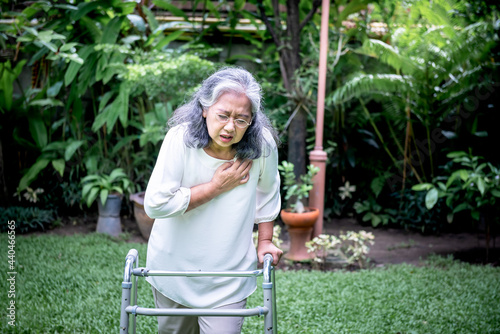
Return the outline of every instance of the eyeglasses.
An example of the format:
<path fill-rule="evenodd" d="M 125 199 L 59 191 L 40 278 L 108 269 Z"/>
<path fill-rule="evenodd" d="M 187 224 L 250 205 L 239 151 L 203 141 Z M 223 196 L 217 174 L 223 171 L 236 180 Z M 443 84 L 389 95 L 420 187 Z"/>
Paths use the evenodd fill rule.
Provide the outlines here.
<path fill-rule="evenodd" d="M 246 128 L 252 124 L 251 122 L 249 123 L 243 119 L 235 119 L 233 118 L 234 125 L 241 129 L 245 129 Z M 216 120 L 223 124 L 227 124 L 232 117 L 222 114 L 216 114 Z"/>

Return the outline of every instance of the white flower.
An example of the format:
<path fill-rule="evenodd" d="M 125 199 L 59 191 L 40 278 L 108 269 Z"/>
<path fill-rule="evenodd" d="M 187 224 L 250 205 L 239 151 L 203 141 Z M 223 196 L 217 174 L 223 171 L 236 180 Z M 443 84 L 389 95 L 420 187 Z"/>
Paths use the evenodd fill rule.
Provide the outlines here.
<path fill-rule="evenodd" d="M 352 193 L 356 191 L 356 187 L 355 185 L 351 186 L 349 181 L 346 181 L 345 185 L 338 188 L 340 190 L 340 194 L 339 194 L 342 200 L 343 200 L 348 197 L 351 198 L 352 198 Z"/>

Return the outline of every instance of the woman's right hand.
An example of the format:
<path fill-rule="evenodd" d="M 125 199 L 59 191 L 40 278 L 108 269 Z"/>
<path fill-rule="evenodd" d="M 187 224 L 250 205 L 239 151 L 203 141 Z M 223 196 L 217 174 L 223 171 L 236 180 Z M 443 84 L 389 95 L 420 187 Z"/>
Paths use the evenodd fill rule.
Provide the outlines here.
<path fill-rule="evenodd" d="M 241 160 L 239 159 L 234 162 L 228 162 L 221 165 L 216 171 L 210 182 L 198 185 L 191 188 L 191 192 L 190 201 L 186 211 L 187 212 L 203 204 L 208 202 L 217 196 L 223 193 L 233 189 L 239 185 L 247 183 L 249 179 L 249 173 L 252 166 L 252 160 Z"/>
<path fill-rule="evenodd" d="M 250 177 L 250 170 L 252 166 L 252 160 L 245 159 L 245 160 L 238 159 L 233 162 L 227 162 L 221 165 L 216 171 L 211 181 L 217 190 L 217 192 L 223 193 L 233 189 L 238 186 L 244 184 L 248 182 Z"/>

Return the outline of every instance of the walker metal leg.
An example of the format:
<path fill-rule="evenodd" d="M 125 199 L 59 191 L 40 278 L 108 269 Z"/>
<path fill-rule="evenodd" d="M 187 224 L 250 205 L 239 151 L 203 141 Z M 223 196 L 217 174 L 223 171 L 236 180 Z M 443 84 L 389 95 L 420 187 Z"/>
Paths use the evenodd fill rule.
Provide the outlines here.
<path fill-rule="evenodd" d="M 131 292 L 132 286 L 132 282 L 131 275 L 134 263 L 137 263 L 138 259 L 138 251 L 132 248 L 127 255 L 125 263 L 124 276 L 122 284 L 122 300 L 121 304 L 120 327 L 120 334 L 128 334 L 129 324 L 129 315 L 126 311 L 126 309 L 130 304 Z M 133 328 L 135 334 L 135 320 Z"/>
<path fill-rule="evenodd" d="M 273 259 L 270 254 L 266 254 L 264 258 L 264 273 L 263 271 L 264 278 L 262 286 L 263 287 L 264 301 L 264 307 L 268 307 L 269 311 L 265 316 L 264 322 L 265 326 L 264 334 L 273 334 L 273 322 L 274 324 L 273 317 L 274 317 L 273 313 L 274 309 L 273 304 L 273 283 L 271 280 L 271 273 L 272 269 L 271 264 Z"/>
<path fill-rule="evenodd" d="M 273 305 L 272 310 L 273 320 L 273 324 L 274 334 L 276 334 L 278 333 L 277 318 L 278 317 L 277 310 L 276 288 L 275 272 L 274 268 L 272 271 L 272 291 Z"/>

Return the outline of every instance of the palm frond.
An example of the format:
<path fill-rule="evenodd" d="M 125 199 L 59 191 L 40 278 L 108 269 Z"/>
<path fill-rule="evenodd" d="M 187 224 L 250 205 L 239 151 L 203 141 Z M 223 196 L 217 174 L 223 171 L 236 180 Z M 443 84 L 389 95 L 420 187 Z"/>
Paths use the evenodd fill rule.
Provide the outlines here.
<path fill-rule="evenodd" d="M 360 97 L 364 95 L 377 93 L 384 94 L 389 93 L 389 96 L 405 95 L 414 90 L 414 83 L 412 77 L 406 77 L 394 74 L 361 74 L 356 76 L 347 82 L 341 87 L 334 91 L 329 98 L 335 104 L 340 104 L 352 99 Z"/>
<path fill-rule="evenodd" d="M 390 45 L 379 40 L 373 39 L 366 39 L 363 44 L 361 48 L 354 50 L 355 53 L 361 54 L 379 59 L 379 60 L 388 65 L 392 67 L 397 71 L 401 71 L 408 75 L 414 75 L 416 71 L 422 70 L 421 68 L 407 57 L 403 55 L 401 55 L 398 49 Z"/>

